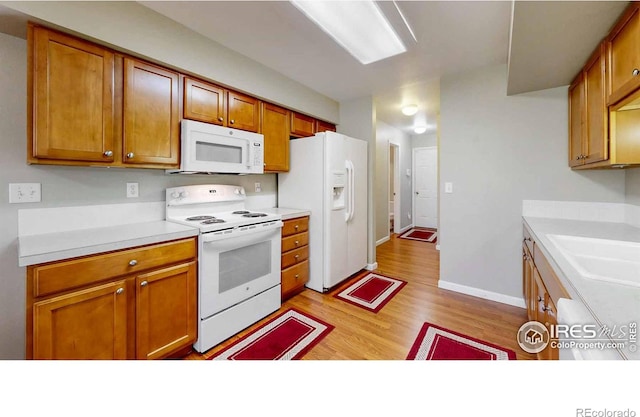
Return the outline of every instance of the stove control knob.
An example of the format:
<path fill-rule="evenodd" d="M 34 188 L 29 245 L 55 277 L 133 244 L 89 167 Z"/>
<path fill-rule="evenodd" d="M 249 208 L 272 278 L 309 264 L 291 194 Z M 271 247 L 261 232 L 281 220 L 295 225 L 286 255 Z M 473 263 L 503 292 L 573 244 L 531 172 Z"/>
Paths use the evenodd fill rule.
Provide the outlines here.
<path fill-rule="evenodd" d="M 240 194 L 243 195 L 245 195 L 245 191 L 244 188 L 241 188 L 240 190 Z"/>
<path fill-rule="evenodd" d="M 185 198 L 189 195 L 187 191 L 181 191 L 179 194 L 179 198 Z"/>
<path fill-rule="evenodd" d="M 180 197 L 180 193 L 176 192 L 178 191 L 173 191 L 175 192 L 172 192 L 171 197 L 175 199 L 179 198 Z"/>
<path fill-rule="evenodd" d="M 238 195 L 242 194 L 241 193 L 239 189 L 235 189 L 234 192 L 234 194 Z"/>

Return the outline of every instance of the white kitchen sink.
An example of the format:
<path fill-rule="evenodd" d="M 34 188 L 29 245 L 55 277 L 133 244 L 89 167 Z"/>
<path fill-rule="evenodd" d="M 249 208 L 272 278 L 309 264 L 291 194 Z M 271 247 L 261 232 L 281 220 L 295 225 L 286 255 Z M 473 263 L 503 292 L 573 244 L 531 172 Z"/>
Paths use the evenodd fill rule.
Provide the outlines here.
<path fill-rule="evenodd" d="M 583 278 L 611 282 L 631 286 L 640 287 L 640 243 L 560 235 L 546 235 L 549 239 L 566 259 L 578 272 Z"/>

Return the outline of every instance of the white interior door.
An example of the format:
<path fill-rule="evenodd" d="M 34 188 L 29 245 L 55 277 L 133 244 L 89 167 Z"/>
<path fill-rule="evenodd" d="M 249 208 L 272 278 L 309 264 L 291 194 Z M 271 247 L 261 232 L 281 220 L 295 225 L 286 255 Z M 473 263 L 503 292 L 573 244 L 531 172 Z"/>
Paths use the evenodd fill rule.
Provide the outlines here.
<path fill-rule="evenodd" d="M 422 227 L 437 228 L 437 209 L 438 205 L 437 182 L 437 147 L 430 147 L 428 148 L 415 148 L 413 155 L 413 174 L 414 201 L 413 208 L 414 226 Z"/>

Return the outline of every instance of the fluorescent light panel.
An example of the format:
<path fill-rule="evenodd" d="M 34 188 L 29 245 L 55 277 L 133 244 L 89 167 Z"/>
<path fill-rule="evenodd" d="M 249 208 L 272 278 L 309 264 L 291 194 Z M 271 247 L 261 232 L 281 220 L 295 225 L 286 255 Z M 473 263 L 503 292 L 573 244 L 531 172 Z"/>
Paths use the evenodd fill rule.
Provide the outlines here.
<path fill-rule="evenodd" d="M 291 0 L 292 4 L 302 12 L 346 50 L 363 64 L 368 64 L 405 52 L 406 48 L 376 4 L 371 1 L 305 1 Z"/>

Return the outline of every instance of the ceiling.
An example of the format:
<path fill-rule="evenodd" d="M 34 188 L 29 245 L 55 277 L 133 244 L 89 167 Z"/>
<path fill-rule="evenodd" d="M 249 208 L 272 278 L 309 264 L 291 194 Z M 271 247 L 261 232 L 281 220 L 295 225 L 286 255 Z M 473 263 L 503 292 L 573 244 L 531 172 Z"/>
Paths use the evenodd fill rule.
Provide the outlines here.
<path fill-rule="evenodd" d="M 410 133 L 414 125 L 423 123 L 434 130 L 440 109 L 440 77 L 488 65 L 508 64 L 508 95 L 568 85 L 598 43 L 607 33 L 628 2 L 624 1 L 414 1 L 396 1 L 418 40 L 413 40 L 398 14 L 392 1 L 377 2 L 407 46 L 408 52 L 364 66 L 340 47 L 287 1 L 144 1 L 139 3 L 233 50 L 265 65 L 337 101 L 372 95 L 375 99 L 378 119 Z M 11 9 L 0 6 L 0 32 L 24 37 L 25 17 L 19 19 Z M 399 111 L 404 104 L 417 104 L 421 110 L 414 116 L 405 116 Z"/>

